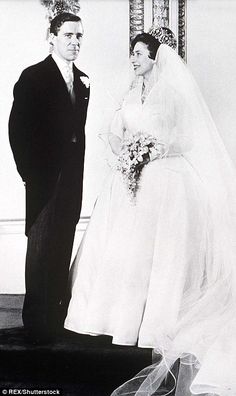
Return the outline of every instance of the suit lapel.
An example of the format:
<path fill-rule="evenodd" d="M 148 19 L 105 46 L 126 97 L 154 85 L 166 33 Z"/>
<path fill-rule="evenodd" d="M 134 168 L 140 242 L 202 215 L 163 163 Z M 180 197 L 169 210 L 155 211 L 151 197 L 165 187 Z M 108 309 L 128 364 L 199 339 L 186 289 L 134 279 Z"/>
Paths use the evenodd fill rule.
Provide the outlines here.
<path fill-rule="evenodd" d="M 66 106 L 70 106 L 73 110 L 78 104 L 79 106 L 83 104 L 87 103 L 88 97 L 88 91 L 86 87 L 81 80 L 82 73 L 79 71 L 75 65 L 73 65 L 74 79 L 75 104 L 73 106 L 71 99 L 69 92 L 68 92 L 66 84 L 62 75 L 53 58 L 49 55 L 44 61 L 46 68 L 46 77 L 48 81 L 48 85 L 50 92 L 55 98 L 57 101 L 59 97 Z"/>
<path fill-rule="evenodd" d="M 80 74 L 77 68 L 74 65 L 73 69 L 74 75 L 74 88 L 76 99 L 79 100 L 83 97 L 83 88 L 82 83 L 80 79 Z"/>
<path fill-rule="evenodd" d="M 53 59 L 50 54 L 45 60 L 46 65 L 48 72 L 48 79 L 50 80 L 49 84 L 51 92 L 58 98 L 60 97 L 66 103 L 72 105 L 71 99 L 64 79 L 58 67 Z"/>
<path fill-rule="evenodd" d="M 74 87 L 76 99 L 76 104 L 78 104 L 82 109 L 87 107 L 88 103 L 89 95 L 89 90 L 81 80 L 81 76 L 85 76 L 74 66 Z"/>

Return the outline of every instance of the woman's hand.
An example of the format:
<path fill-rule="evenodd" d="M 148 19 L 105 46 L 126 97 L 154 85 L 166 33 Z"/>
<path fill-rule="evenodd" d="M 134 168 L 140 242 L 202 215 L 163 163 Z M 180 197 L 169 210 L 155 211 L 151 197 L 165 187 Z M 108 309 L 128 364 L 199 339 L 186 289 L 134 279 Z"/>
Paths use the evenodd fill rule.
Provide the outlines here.
<path fill-rule="evenodd" d="M 144 165 L 148 164 L 150 162 L 150 158 L 149 153 L 146 153 L 142 155 L 143 160 L 137 164 L 135 168 L 137 169 L 141 168 L 139 169 L 142 169 Z"/>
<path fill-rule="evenodd" d="M 111 147 L 112 152 L 116 155 L 119 155 L 121 150 L 122 145 L 122 141 L 121 138 L 116 135 L 112 134 L 109 134 L 108 137 L 109 143 Z"/>

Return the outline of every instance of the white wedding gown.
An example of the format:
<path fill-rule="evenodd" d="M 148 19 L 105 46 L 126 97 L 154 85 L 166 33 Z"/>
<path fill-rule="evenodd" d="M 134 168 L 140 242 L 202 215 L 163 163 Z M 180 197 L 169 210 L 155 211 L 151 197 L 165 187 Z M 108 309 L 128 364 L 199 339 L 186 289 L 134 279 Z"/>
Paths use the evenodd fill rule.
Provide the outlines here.
<path fill-rule="evenodd" d="M 111 132 L 123 138 L 141 132 L 155 136 L 167 146 L 167 157 L 150 162 L 144 167 L 135 204 L 131 202 L 120 172 L 113 168 L 96 203 L 90 222 L 78 251 L 72 270 L 73 287 L 65 327 L 75 332 L 94 335 L 105 334 L 113 337 L 113 343 L 123 345 L 135 345 L 154 348 L 165 357 L 165 366 L 169 368 L 176 359 L 181 358 L 186 369 L 193 356 L 199 372 L 196 377 L 189 380 L 188 389 L 184 391 L 179 388 L 177 395 L 184 396 L 207 393 L 225 396 L 236 395 L 236 344 L 235 307 L 232 297 L 231 283 L 232 269 L 223 272 L 221 258 L 230 255 L 221 212 L 213 213 L 211 192 L 188 153 L 193 149 L 195 142 L 194 129 L 188 118 L 184 116 L 186 103 L 172 85 L 160 78 L 154 85 L 143 104 L 141 100 L 141 86 L 137 85 L 126 95 L 122 107 L 117 113 L 113 123 Z M 217 240 L 215 231 L 216 219 L 223 225 Z M 141 391 L 137 395 L 152 395 Z M 160 368 L 155 366 L 152 375 Z M 122 390 L 116 394 L 123 395 Z"/>

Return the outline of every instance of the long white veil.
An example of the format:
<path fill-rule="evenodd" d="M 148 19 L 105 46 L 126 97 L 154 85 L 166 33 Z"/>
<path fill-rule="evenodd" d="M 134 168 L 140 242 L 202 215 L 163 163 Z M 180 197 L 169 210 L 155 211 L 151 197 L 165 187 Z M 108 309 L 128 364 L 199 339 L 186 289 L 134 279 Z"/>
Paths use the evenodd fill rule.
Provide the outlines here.
<path fill-rule="evenodd" d="M 206 213 L 208 227 L 204 246 L 199 254 L 203 255 L 203 261 L 201 286 L 198 290 L 199 279 L 193 280 L 190 289 L 186 291 L 176 325 L 175 333 L 170 336 L 169 346 L 157 345 L 154 351 L 154 355 L 159 358 L 150 366 L 145 368 L 135 377 L 114 391 L 111 396 L 137 395 L 135 396 L 170 395 L 175 386 L 175 396 L 189 396 L 194 394 L 215 395 L 225 396 L 236 395 L 236 378 L 235 374 L 236 360 L 236 279 L 235 275 L 236 269 L 236 172 L 233 164 L 218 133 L 209 111 L 191 74 L 182 60 L 171 48 L 162 43 L 158 50 L 152 76 L 154 84 L 161 80 L 169 87 L 168 92 L 172 92 L 173 96 L 170 100 L 176 100 L 176 118 L 181 118 L 181 124 L 184 131 L 183 135 L 191 135 L 193 142 L 192 149 L 183 154 L 186 159 L 198 175 L 207 198 L 207 209 Z M 172 389 L 161 388 L 168 372 L 172 379 Z M 174 362 L 179 362 L 179 372 L 178 377 L 171 372 Z M 196 257 L 196 265 L 200 264 Z"/>

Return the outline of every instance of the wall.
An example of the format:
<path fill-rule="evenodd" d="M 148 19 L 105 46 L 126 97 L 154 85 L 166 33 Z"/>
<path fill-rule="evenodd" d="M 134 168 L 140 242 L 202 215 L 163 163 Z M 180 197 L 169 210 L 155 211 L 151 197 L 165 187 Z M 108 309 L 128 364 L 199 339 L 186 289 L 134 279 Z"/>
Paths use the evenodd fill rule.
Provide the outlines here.
<path fill-rule="evenodd" d="M 0 183 L 1 187 L 0 204 L 0 293 L 24 293 L 24 261 L 26 245 L 26 239 L 24 235 L 24 187 L 16 171 L 8 141 L 7 123 L 12 102 L 12 89 L 22 70 L 27 66 L 37 62 L 46 57 L 48 53 L 48 46 L 46 39 L 47 21 L 45 17 L 45 11 L 38 0 L 0 0 L 0 35 L 3 39 L 1 43 L 0 104 L 0 159 L 1 163 L 0 172 Z M 107 149 L 103 141 L 98 138 L 98 134 L 108 132 L 110 118 L 125 89 L 128 66 L 129 44 L 128 38 L 129 32 L 129 0 L 81 0 L 81 14 L 85 31 L 82 48 L 76 65 L 90 76 L 91 84 L 91 97 L 86 128 L 87 144 L 85 167 L 84 198 L 82 212 L 83 218 L 78 227 L 74 247 L 73 256 L 76 251 L 87 223 L 86 217 L 90 215 L 96 198 L 108 170 L 104 156 Z"/>
<path fill-rule="evenodd" d="M 45 39 L 47 26 L 44 9 L 38 0 L 0 0 L 1 69 L 0 78 L 0 189 L 0 293 L 24 293 L 24 260 L 26 245 L 24 234 L 24 188 L 16 171 L 8 142 L 7 123 L 12 101 L 12 88 L 23 68 L 40 60 L 48 55 L 48 45 Z M 129 66 L 128 58 L 129 50 L 128 44 L 129 24 L 129 0 L 81 0 L 81 15 L 83 19 L 85 31 L 82 48 L 77 65 L 89 75 L 91 80 L 91 98 L 86 129 L 87 143 L 85 174 L 84 202 L 82 213 L 84 217 L 78 227 L 73 253 L 74 255 L 87 223 L 86 216 L 90 215 L 95 200 L 108 170 L 105 160 L 106 147 L 98 137 L 99 133 L 108 131 L 111 114 L 119 101 L 126 86 Z M 236 81 L 235 77 L 236 47 L 233 40 L 236 32 L 236 0 L 188 0 L 187 19 L 187 47 L 188 63 L 201 89 L 227 147 L 236 163 L 236 140 L 235 136 L 236 114 L 234 108 L 236 101 Z M 145 0 L 145 30 L 151 25 L 151 0 Z"/>
<path fill-rule="evenodd" d="M 0 183 L 1 187 L 0 202 L 0 219 L 24 218 L 24 188 L 17 174 L 9 146 L 7 124 L 12 101 L 12 89 L 23 68 L 30 64 L 35 63 L 42 59 L 47 53 L 47 45 L 45 40 L 46 34 L 46 20 L 41 5 L 37 0 L 10 1 L 4 0 L 0 0 L 0 20 L 1 48 L 0 98 L 0 137 L 1 141 L 0 150 L 0 159 L 1 163 L 0 172 Z"/>
<path fill-rule="evenodd" d="M 0 0 L 0 20 L 1 54 L 0 93 L 0 183 L 1 188 L 0 203 L 0 293 L 19 293 L 24 291 L 24 259 L 26 243 L 26 239 L 24 235 L 24 222 L 18 220 L 24 218 L 24 187 L 16 171 L 13 159 L 8 142 L 8 130 L 7 126 L 9 114 L 12 102 L 12 92 L 13 86 L 22 70 L 28 65 L 37 62 L 47 54 L 47 44 L 45 40 L 46 33 L 46 20 L 41 6 L 39 2 L 34 0 L 12 1 Z"/>
<path fill-rule="evenodd" d="M 236 48 L 235 44 L 236 30 L 236 1 L 232 0 L 187 0 L 187 56 L 188 64 L 192 71 L 199 85 L 226 146 L 235 164 L 236 164 L 236 113 L 235 109 L 236 97 L 236 80 L 235 76 L 236 64 Z"/>
<path fill-rule="evenodd" d="M 85 195 L 83 211 L 83 215 L 90 215 L 95 198 L 100 188 L 104 164 L 100 159 L 104 146 L 98 138 L 99 133 L 108 131 L 110 115 L 116 106 L 124 88 L 120 82 L 124 80 L 123 75 L 127 74 L 129 47 L 128 43 L 129 21 L 128 9 L 129 5 L 128 0 L 81 0 L 81 16 L 83 20 L 85 32 L 82 48 L 76 64 L 90 76 L 91 82 L 91 95 L 86 132 L 87 140 L 85 187 Z M 1 96 L 0 101 L 0 128 L 1 138 L 0 157 L 2 165 L 0 172 L 0 183 L 2 190 L 0 197 L 0 219 L 24 218 L 24 188 L 16 171 L 8 141 L 7 123 L 12 102 L 12 89 L 22 70 L 27 66 L 43 59 L 48 55 L 48 45 L 46 39 L 47 22 L 45 11 L 39 0 L 0 0 L 0 32 L 3 39 L 1 43 L 2 55 L 0 81 Z"/>

